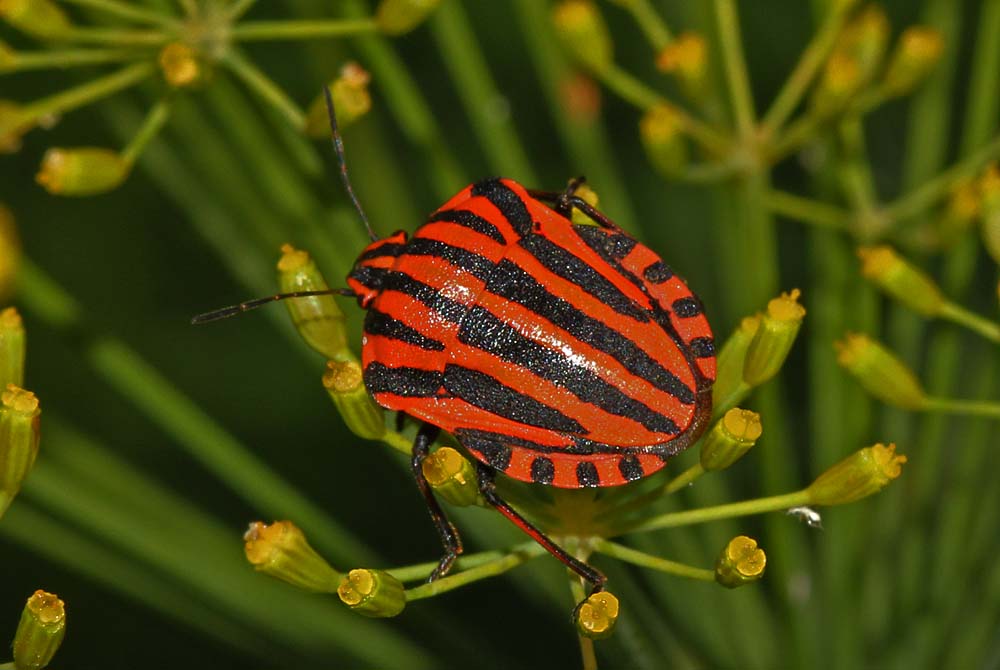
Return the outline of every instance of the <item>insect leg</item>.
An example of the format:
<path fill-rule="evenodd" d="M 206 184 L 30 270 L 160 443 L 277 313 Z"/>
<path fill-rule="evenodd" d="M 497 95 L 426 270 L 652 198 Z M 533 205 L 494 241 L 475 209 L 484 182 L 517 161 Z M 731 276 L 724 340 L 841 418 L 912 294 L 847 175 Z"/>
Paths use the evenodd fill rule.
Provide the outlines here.
<path fill-rule="evenodd" d="M 413 447 L 411 465 L 414 477 L 427 505 L 432 520 L 440 536 L 445 552 L 438 564 L 427 580 L 433 581 L 446 574 L 456 559 L 463 551 L 461 539 L 456 528 L 448 519 L 432 491 L 423 473 L 422 463 L 429 453 L 429 448 L 440 431 L 438 427 L 425 422 L 418 430 Z"/>
<path fill-rule="evenodd" d="M 477 472 L 479 487 L 485 501 L 494 507 L 534 540 L 592 586 L 592 594 L 603 590 L 606 579 L 605 575 L 590 565 L 576 558 L 554 542 L 540 530 L 528 521 L 502 499 L 496 491 L 494 480 L 495 472 L 481 463 L 477 463 Z"/>

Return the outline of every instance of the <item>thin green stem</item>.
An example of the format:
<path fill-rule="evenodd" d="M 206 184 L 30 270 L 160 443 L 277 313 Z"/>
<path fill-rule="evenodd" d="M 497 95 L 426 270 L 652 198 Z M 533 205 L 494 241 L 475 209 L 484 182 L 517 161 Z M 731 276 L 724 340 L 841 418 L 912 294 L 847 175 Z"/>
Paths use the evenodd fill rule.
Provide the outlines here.
<path fill-rule="evenodd" d="M 51 50 L 27 52 L 15 52 L 9 65 L 4 66 L 3 73 L 10 72 L 54 68 L 66 68 L 90 65 L 120 62 L 134 60 L 148 55 L 141 51 L 124 49 L 79 49 Z"/>
<path fill-rule="evenodd" d="M 246 12 L 250 10 L 257 0 L 235 0 L 230 7 L 226 9 L 226 14 L 230 22 L 234 22 L 241 18 Z"/>
<path fill-rule="evenodd" d="M 153 138 L 158 134 L 169 118 L 171 99 L 165 97 L 156 103 L 147 115 L 137 133 L 123 150 L 121 156 L 126 162 L 132 164 L 138 157 Z"/>
<path fill-rule="evenodd" d="M 941 318 L 947 319 L 966 327 L 978 333 L 984 337 L 1000 345 L 1000 323 L 978 315 L 955 303 L 948 301 L 942 305 L 940 314 Z"/>
<path fill-rule="evenodd" d="M 850 220 L 850 214 L 842 208 L 819 201 L 775 189 L 771 189 L 765 193 L 763 204 L 775 214 L 816 226 L 822 228 L 840 230 L 846 230 Z"/>
<path fill-rule="evenodd" d="M 63 2 L 79 5 L 132 21 L 161 26 L 173 29 L 178 27 L 180 23 L 176 18 L 148 9 L 144 8 L 137 3 L 127 3 L 116 0 L 63 0 Z"/>
<path fill-rule="evenodd" d="M 619 2 L 633 17 L 636 23 L 654 50 L 658 53 L 672 41 L 673 37 L 666 23 L 648 0 L 628 0 L 624 2 Z"/>
<path fill-rule="evenodd" d="M 793 507 L 809 504 L 810 496 L 806 489 L 795 492 L 716 506 L 678 512 L 665 513 L 640 522 L 630 527 L 627 532 L 645 532 L 658 529 L 704 523 L 717 520 L 783 510 Z"/>
<path fill-rule="evenodd" d="M 795 120 L 786 129 L 766 150 L 767 159 L 771 164 L 776 164 L 795 151 L 815 136 L 818 128 L 827 120 L 813 113 L 806 113 Z"/>
<path fill-rule="evenodd" d="M 70 42 L 126 46 L 160 46 L 170 41 L 174 37 L 170 33 L 153 30 L 140 30 L 105 28 L 96 28 L 73 26 L 65 33 L 60 36 Z"/>
<path fill-rule="evenodd" d="M 718 419 L 728 411 L 742 402 L 749 394 L 753 388 L 741 380 L 738 386 L 731 391 L 727 397 L 723 398 L 713 398 L 713 409 L 712 416 L 713 420 Z"/>
<path fill-rule="evenodd" d="M 754 133 L 755 116 L 754 105 L 743 49 L 735 0 L 715 0 L 714 6 L 718 25 L 719 37 L 722 53 L 723 66 L 730 93 L 738 134 L 747 141 Z"/>
<path fill-rule="evenodd" d="M 545 553 L 545 549 L 536 543 L 528 543 L 514 549 L 500 558 L 488 561 L 471 569 L 430 582 L 406 591 L 406 598 L 408 602 L 431 597 L 453 590 L 482 579 L 499 575 Z"/>
<path fill-rule="evenodd" d="M 598 666 L 595 652 L 594 641 L 590 638 L 577 634 L 581 654 L 582 670 L 598 670 Z M 583 602 L 586 596 L 583 586 L 580 580 L 572 576 L 569 581 L 570 591 L 573 601 L 574 606 L 578 603 Z"/>
<path fill-rule="evenodd" d="M 736 175 L 741 169 L 740 163 L 732 160 L 724 160 L 719 162 L 705 163 L 698 163 L 686 165 L 677 177 L 678 181 L 694 184 L 711 184 L 723 181 Z"/>
<path fill-rule="evenodd" d="M 280 112 L 296 130 L 301 130 L 305 124 L 305 113 L 281 88 L 251 62 L 236 50 L 229 50 L 225 56 L 223 61 L 235 75 L 241 79 L 247 87 Z"/>
<path fill-rule="evenodd" d="M 807 46 L 789 77 L 765 114 L 759 128 L 759 133 L 762 138 L 770 138 L 778 132 L 799 104 L 819 70 L 825 63 L 834 45 L 848 14 L 849 3 L 831 3 L 832 7 L 828 11 L 821 25 Z"/>
<path fill-rule="evenodd" d="M 715 581 L 715 575 L 714 570 L 700 568 L 654 556 L 608 540 L 598 539 L 591 544 L 596 552 L 636 565 L 652 569 L 672 575 L 704 581 Z"/>
<path fill-rule="evenodd" d="M 353 19 L 351 20 L 291 20 L 242 22 L 233 27 L 230 34 L 234 41 L 272 40 L 302 40 L 319 38 L 371 34 L 377 32 L 377 27 L 373 19 Z"/>
<path fill-rule="evenodd" d="M 510 554 L 532 550 L 537 544 L 533 540 L 518 545 L 506 551 L 494 550 L 459 556 L 454 567 L 463 572 L 503 558 Z M 439 565 L 438 561 L 433 561 L 413 565 L 387 569 L 389 573 L 402 582 L 421 580 L 426 580 L 427 576 Z"/>
<path fill-rule="evenodd" d="M 977 401 L 960 399 L 936 397 L 928 397 L 924 408 L 925 411 L 995 418 L 1000 418 L 1000 403 L 987 401 Z"/>
<path fill-rule="evenodd" d="M 987 144 L 909 193 L 884 207 L 881 212 L 889 224 L 896 224 L 920 213 L 947 196 L 956 184 L 971 177 L 986 164 L 1000 156 L 1000 136 L 996 136 Z"/>
<path fill-rule="evenodd" d="M 677 476 L 667 482 L 663 489 L 664 494 L 672 494 L 690 485 L 699 478 L 706 472 L 700 462 L 689 468 Z"/>

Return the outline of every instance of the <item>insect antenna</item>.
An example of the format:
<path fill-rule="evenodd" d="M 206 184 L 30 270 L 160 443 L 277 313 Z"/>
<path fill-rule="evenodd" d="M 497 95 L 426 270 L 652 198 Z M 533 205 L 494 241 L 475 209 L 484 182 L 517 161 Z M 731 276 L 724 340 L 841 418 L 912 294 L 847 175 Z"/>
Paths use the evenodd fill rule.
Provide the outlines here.
<path fill-rule="evenodd" d="M 291 298 L 299 298 L 329 295 L 341 295 L 351 297 L 357 296 L 352 289 L 341 289 L 330 289 L 307 291 L 299 291 L 273 295 L 255 299 L 203 313 L 192 318 L 191 323 L 197 325 L 227 318 L 252 310 L 273 302 Z"/>
<path fill-rule="evenodd" d="M 353 189 L 349 179 L 343 143 L 336 118 L 333 100 L 328 86 L 324 86 L 323 91 L 331 129 L 333 146 L 338 160 L 342 180 L 356 210 L 362 219 L 371 241 L 378 241 L 378 237 L 374 232 L 366 215 Z"/>

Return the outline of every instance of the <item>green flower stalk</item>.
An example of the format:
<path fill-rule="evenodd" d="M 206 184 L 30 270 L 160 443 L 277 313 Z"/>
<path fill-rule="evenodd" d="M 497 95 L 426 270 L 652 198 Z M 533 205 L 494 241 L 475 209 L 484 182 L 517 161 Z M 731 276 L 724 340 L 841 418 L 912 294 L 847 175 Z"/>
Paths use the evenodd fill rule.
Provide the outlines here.
<path fill-rule="evenodd" d="M 603 639 L 609 637 L 614 631 L 620 612 L 620 605 L 616 596 L 606 591 L 592 594 L 580 604 L 575 613 L 577 630 L 581 636 L 591 639 Z"/>
<path fill-rule="evenodd" d="M 285 303 L 296 329 L 309 346 L 329 359 L 337 361 L 352 360 L 353 356 L 347 343 L 344 314 L 331 295 L 287 299 Z M 282 248 L 282 255 L 277 265 L 281 293 L 328 290 L 328 285 L 308 253 L 286 244 Z"/>
<path fill-rule="evenodd" d="M 904 95 L 912 90 L 927 77 L 930 71 L 941 57 L 944 46 L 943 38 L 937 29 L 925 26 L 911 26 L 903 32 L 889 61 L 881 86 L 889 96 Z"/>
<path fill-rule="evenodd" d="M 23 610 L 13 643 L 13 667 L 17 670 L 39 670 L 48 667 L 59 648 L 65 635 L 66 625 L 66 615 L 64 603 L 54 594 L 38 590 L 28 600 Z"/>
<path fill-rule="evenodd" d="M 406 603 L 406 594 L 402 583 L 388 572 L 369 569 L 354 569 L 343 577 L 337 590 L 338 595 L 343 602 L 354 611 L 365 616 L 379 618 L 395 617 L 402 612 Z"/>
<path fill-rule="evenodd" d="M 452 504 L 459 506 L 468 506 L 478 504 L 481 499 L 475 470 L 472 464 L 456 450 L 450 447 L 445 446 L 438 449 L 422 461 L 422 471 L 427 481 L 437 494 Z"/>
<path fill-rule="evenodd" d="M 368 86 L 371 79 L 370 74 L 356 62 L 348 62 L 342 68 L 339 76 L 328 85 L 337 114 L 337 123 L 341 129 L 358 120 L 370 111 L 372 102 Z M 305 129 L 306 134 L 317 139 L 328 139 L 330 135 L 330 126 L 324 95 L 320 94 L 311 103 L 306 114 Z"/>
<path fill-rule="evenodd" d="M 759 328 L 762 318 L 759 314 L 743 318 L 738 327 L 725 342 L 717 357 L 717 373 L 716 380 L 713 386 L 713 407 L 724 408 L 724 403 L 738 392 L 741 387 L 745 386 L 743 375 L 747 351 Z"/>
<path fill-rule="evenodd" d="M 839 505 L 854 502 L 878 492 L 901 474 L 901 467 L 907 460 L 906 456 L 895 454 L 896 444 L 886 445 L 880 443 L 861 449 L 833 466 L 818 477 L 807 489 L 811 505 Z"/>
<path fill-rule="evenodd" d="M 32 393 L 10 383 L 0 396 L 0 517 L 5 512 L 32 468 L 37 455 L 40 436 L 40 408 L 38 398 Z"/>
<path fill-rule="evenodd" d="M 660 104 L 647 111 L 640 121 L 640 135 L 643 146 L 653 166 L 666 177 L 674 177 L 681 173 L 688 162 L 688 151 L 681 120 L 675 108 L 667 104 Z"/>
<path fill-rule="evenodd" d="M 888 404 L 907 409 L 925 409 L 928 404 L 928 398 L 914 373 L 897 357 L 881 345 L 864 334 L 848 333 L 843 339 L 835 343 L 838 363 L 856 377 L 865 389 Z"/>
<path fill-rule="evenodd" d="M 361 365 L 353 361 L 329 361 L 322 379 L 323 384 L 348 428 L 356 435 L 365 439 L 378 440 L 386 434 L 384 410 L 374 402 L 364 385 Z"/>
<path fill-rule="evenodd" d="M 65 36 L 71 31 L 72 26 L 67 16 L 58 5 L 50 0 L 0 0 L 0 17 L 15 28 L 33 37 L 44 40 L 54 40 Z"/>
<path fill-rule="evenodd" d="M 745 455 L 754 445 L 762 433 L 762 424 L 758 413 L 748 410 L 733 408 L 726 412 L 724 416 L 716 422 L 702 442 L 700 457 L 701 466 L 706 471 L 719 471 L 727 468 Z"/>
<path fill-rule="evenodd" d="M 0 312 L 0 388 L 7 388 L 8 384 L 18 387 L 23 386 L 26 343 L 26 335 L 21 316 L 15 308 L 9 307 Z"/>
<path fill-rule="evenodd" d="M 770 380 L 781 368 L 796 338 L 806 311 L 798 302 L 800 291 L 795 289 L 788 293 L 784 293 L 769 302 L 756 333 L 747 350 L 743 373 L 743 381 L 752 388 Z"/>
<path fill-rule="evenodd" d="M 4 299 L 12 292 L 14 280 L 20 263 L 21 255 L 21 246 L 15 225 L 14 218 L 10 211 L 0 202 L 0 299 Z"/>
<path fill-rule="evenodd" d="M 732 539 L 723 550 L 716 563 L 715 576 L 716 582 L 728 588 L 736 588 L 757 581 L 763 576 L 766 565 L 766 555 L 763 549 L 759 548 L 757 541 L 747 536 L 737 536 Z"/>
<path fill-rule="evenodd" d="M 44 156 L 40 170 L 36 176 L 36 181 L 53 195 L 68 196 L 88 196 L 106 192 L 118 187 L 127 177 L 131 170 L 132 164 L 116 151 L 98 147 L 77 147 L 75 148 L 53 148 L 48 150 Z"/>
<path fill-rule="evenodd" d="M 440 0 L 382 0 L 376 10 L 375 17 L 376 25 L 381 32 L 388 35 L 400 35 L 412 31 L 440 4 Z"/>
<path fill-rule="evenodd" d="M 991 163 L 979 178 L 977 184 L 980 196 L 981 208 L 980 212 L 982 236 L 985 248 L 995 262 L 1000 263 L 1000 167 L 995 163 Z"/>
<path fill-rule="evenodd" d="M 596 71 L 604 70 L 612 64 L 613 55 L 610 34 L 596 5 L 591 0 L 565 0 L 554 7 L 552 17 L 557 36 L 569 54 L 580 63 Z"/>
<path fill-rule="evenodd" d="M 886 244 L 874 247 L 861 247 L 857 253 L 862 262 L 861 273 L 889 295 L 922 315 L 931 317 L 940 315 L 945 303 L 945 299 L 938 286 L 929 276 L 902 257 L 891 247 Z"/>
<path fill-rule="evenodd" d="M 704 36 L 697 32 L 683 32 L 663 48 L 657 56 L 656 65 L 660 71 L 672 75 L 685 95 L 692 101 L 699 102 L 704 100 L 708 91 L 709 80 L 708 71 L 708 45 Z"/>
<path fill-rule="evenodd" d="M 255 569 L 306 591 L 328 593 L 336 591 L 342 575 L 335 570 L 310 546 L 301 530 L 290 521 L 278 521 L 269 525 L 256 521 L 251 523 L 244 536 L 244 548 L 247 559 Z"/>

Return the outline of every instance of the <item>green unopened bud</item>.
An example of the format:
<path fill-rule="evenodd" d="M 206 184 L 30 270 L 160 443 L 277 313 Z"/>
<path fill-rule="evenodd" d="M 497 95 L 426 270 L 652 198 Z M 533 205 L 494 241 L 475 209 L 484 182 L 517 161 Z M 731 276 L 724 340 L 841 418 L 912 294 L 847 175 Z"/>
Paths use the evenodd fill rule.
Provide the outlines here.
<path fill-rule="evenodd" d="M 935 223 L 935 226 L 940 243 L 944 246 L 949 246 L 971 228 L 980 212 L 981 200 L 979 190 L 975 180 L 964 180 L 953 189 L 944 210 Z"/>
<path fill-rule="evenodd" d="M 406 598 L 404 587 L 400 581 L 386 571 L 367 569 L 354 569 L 344 576 L 337 590 L 340 599 L 354 611 L 365 616 L 382 618 L 398 616 L 405 608 Z"/>
<path fill-rule="evenodd" d="M 481 499 L 475 469 L 471 463 L 455 449 L 445 446 L 426 457 L 422 463 L 422 471 L 427 481 L 437 494 L 449 502 L 457 506 L 468 506 L 477 504 Z"/>
<path fill-rule="evenodd" d="M 441 0 L 382 0 L 376 10 L 375 17 L 376 25 L 381 32 L 388 35 L 399 35 L 409 32 L 417 27 L 439 4 Z"/>
<path fill-rule="evenodd" d="M 921 385 L 912 371 L 897 357 L 881 345 L 864 334 L 848 333 L 844 339 L 835 343 L 838 363 L 856 377 L 865 389 L 875 396 L 892 405 L 908 409 L 923 409 L 927 403 L 927 398 Z"/>
<path fill-rule="evenodd" d="M 347 343 L 344 315 L 332 295 L 320 295 L 311 297 L 287 299 L 285 303 L 295 327 L 309 346 L 329 359 L 345 360 L 351 357 Z M 308 253 L 286 244 L 282 246 L 282 256 L 277 264 L 279 284 L 281 292 L 317 291 L 328 290 L 328 285 Z"/>
<path fill-rule="evenodd" d="M 578 186 L 574 194 L 596 209 L 599 207 L 599 195 L 587 184 L 585 183 Z M 592 219 L 577 208 L 571 209 L 571 219 L 574 224 L 579 225 L 597 225 Z"/>
<path fill-rule="evenodd" d="M 718 471 L 729 467 L 748 452 L 754 445 L 762 433 L 762 426 L 759 413 L 738 408 L 732 408 L 717 422 L 702 443 L 700 458 L 701 466 L 707 471 Z"/>
<path fill-rule="evenodd" d="M 61 645 L 65 633 L 66 623 L 65 603 L 53 594 L 38 589 L 27 601 L 22 613 L 13 644 L 13 667 L 17 670 L 40 670 L 48 666 Z"/>
<path fill-rule="evenodd" d="M 857 253 L 862 262 L 862 274 L 872 281 L 888 294 L 921 314 L 928 316 L 938 315 L 945 300 L 936 283 L 925 273 L 911 264 L 888 245 L 860 248 Z"/>
<path fill-rule="evenodd" d="M 21 252 L 21 245 L 15 226 L 14 217 L 10 211 L 0 202 L 0 300 L 7 298 L 12 291 L 14 279 L 20 264 Z"/>
<path fill-rule="evenodd" d="M 374 402 L 364 385 L 361 366 L 355 361 L 328 361 L 322 381 L 345 423 L 354 434 L 365 439 L 378 439 L 384 435 L 386 431 L 383 409 Z"/>
<path fill-rule="evenodd" d="M 728 588 L 736 588 L 758 580 L 763 576 L 766 565 L 766 555 L 754 539 L 746 536 L 737 536 L 732 539 L 723 550 L 716 564 L 716 582 Z"/>
<path fill-rule="evenodd" d="M 66 35 L 72 27 L 67 16 L 58 5 L 50 0 L 0 0 L 0 17 L 14 27 L 27 34 L 40 39 L 58 39 Z"/>
<path fill-rule="evenodd" d="M 864 8 L 845 26 L 837 40 L 834 52 L 851 57 L 858 66 L 859 87 L 867 85 L 874 77 L 881 67 L 885 55 L 889 33 L 889 22 L 884 9 L 876 4 L 869 4 Z"/>
<path fill-rule="evenodd" d="M 173 88 L 184 88 L 203 82 L 205 75 L 205 71 L 202 63 L 196 51 L 190 46 L 181 42 L 174 42 L 163 47 L 158 56 L 158 62 L 166 82 Z"/>
<path fill-rule="evenodd" d="M 32 468 L 37 455 L 40 433 L 40 410 L 38 398 L 32 393 L 11 384 L 0 395 L 0 517 L 7 508 L 20 489 L 23 482 Z"/>
<path fill-rule="evenodd" d="M 835 53 L 828 60 L 818 83 L 811 98 L 811 102 L 813 113 L 823 118 L 835 115 L 843 110 L 864 84 L 863 71 L 856 57 L 846 53 Z"/>
<path fill-rule="evenodd" d="M 643 146 L 653 166 L 665 176 L 672 177 L 680 173 L 688 162 L 688 151 L 680 120 L 680 116 L 671 105 L 662 104 L 649 109 L 640 121 L 640 135 Z"/>
<path fill-rule="evenodd" d="M 86 196 L 100 194 L 117 188 L 127 177 L 131 169 L 131 164 L 118 153 L 110 149 L 95 147 L 79 147 L 77 148 L 52 148 L 45 153 L 40 170 L 36 176 L 36 181 L 51 194 L 65 196 Z"/>
<path fill-rule="evenodd" d="M 557 36 L 571 55 L 580 63 L 599 72 L 612 64 L 612 45 L 610 34 L 596 5 L 591 0 L 565 0 L 554 7 L 552 16 Z"/>
<path fill-rule="evenodd" d="M 620 611 L 620 605 L 617 597 L 606 591 L 592 594 L 578 606 L 575 613 L 577 628 L 580 635 L 592 639 L 601 639 L 609 637 L 613 633 Z"/>
<path fill-rule="evenodd" d="M 905 456 L 895 454 L 896 444 L 884 445 L 879 443 L 855 452 L 820 475 L 809 487 L 810 504 L 823 505 L 834 505 L 845 504 L 859 500 L 878 492 L 901 474 L 901 466 L 908 460 Z"/>
<path fill-rule="evenodd" d="M 913 26 L 905 30 L 901 35 L 887 67 L 883 82 L 883 88 L 891 95 L 902 95 L 910 91 L 923 81 L 942 55 L 944 43 L 941 33 L 937 29 L 924 26 Z"/>
<path fill-rule="evenodd" d="M 337 588 L 343 576 L 335 570 L 310 546 L 301 530 L 289 521 L 278 521 L 269 525 L 256 521 L 251 523 L 244 535 L 244 548 L 246 557 L 256 570 L 308 591 L 332 594 Z"/>
<path fill-rule="evenodd" d="M 0 74 L 11 72 L 15 67 L 16 60 L 17 56 L 16 51 L 0 39 Z"/>
<path fill-rule="evenodd" d="M 769 380 L 780 370 L 796 338 L 806 311 L 798 302 L 801 291 L 794 289 L 770 301 L 747 351 L 743 373 L 743 378 L 746 384 L 752 387 L 757 386 Z"/>
<path fill-rule="evenodd" d="M 659 70 L 674 76 L 684 94 L 692 100 L 699 101 L 704 99 L 709 81 L 708 72 L 708 49 L 706 39 L 700 32 L 683 32 L 662 49 L 657 56 L 656 65 Z"/>
<path fill-rule="evenodd" d="M 368 86 L 371 78 L 369 73 L 356 62 L 348 62 L 342 68 L 339 76 L 329 84 L 330 93 L 335 107 L 338 126 L 344 128 L 366 114 L 371 108 L 372 101 Z M 313 100 L 308 110 L 305 125 L 305 134 L 315 138 L 328 138 L 331 132 L 324 94 L 322 93 Z"/>
<path fill-rule="evenodd" d="M 717 357 L 717 372 L 716 379 L 713 385 L 713 406 L 719 406 L 737 390 L 743 383 L 743 374 L 747 351 L 760 325 L 761 319 L 760 314 L 743 318 L 740 324 L 724 344 Z"/>
<path fill-rule="evenodd" d="M 978 180 L 977 184 L 981 200 L 981 228 L 984 245 L 987 251 L 996 263 L 1000 263 L 1000 169 L 997 164 L 993 162 Z"/>
<path fill-rule="evenodd" d="M 21 138 L 32 128 L 33 124 L 24 122 L 23 108 L 18 104 L 9 100 L 0 100 L 0 153 L 13 153 L 19 150 L 21 145 Z"/>
<path fill-rule="evenodd" d="M 9 307 L 0 312 L 0 388 L 6 388 L 9 384 L 18 387 L 23 385 L 26 338 L 22 318 L 15 308 Z"/>

